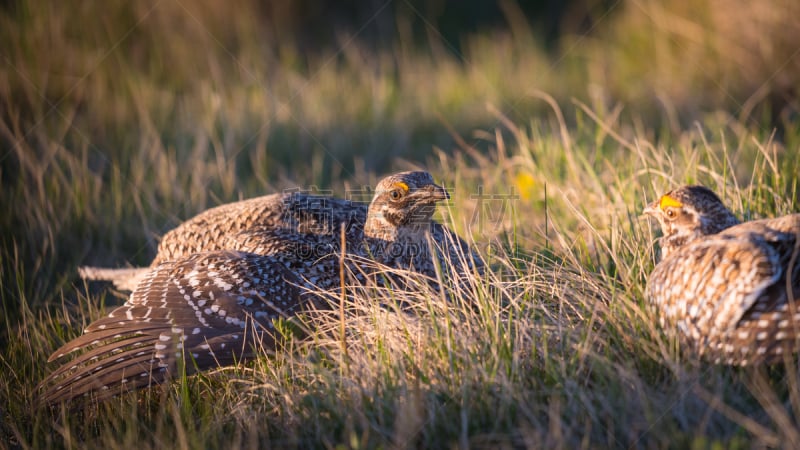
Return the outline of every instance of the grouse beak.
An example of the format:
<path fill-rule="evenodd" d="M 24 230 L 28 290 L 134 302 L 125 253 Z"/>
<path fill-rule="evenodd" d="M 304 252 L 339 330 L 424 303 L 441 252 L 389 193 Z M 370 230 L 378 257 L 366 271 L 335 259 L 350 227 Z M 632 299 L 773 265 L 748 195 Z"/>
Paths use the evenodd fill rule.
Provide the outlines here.
<path fill-rule="evenodd" d="M 433 204 L 439 201 L 451 199 L 446 189 L 441 186 L 434 184 L 418 187 L 411 195 L 421 204 Z"/>
<path fill-rule="evenodd" d="M 423 190 L 427 192 L 431 199 L 435 201 L 445 200 L 449 200 L 450 197 L 447 191 L 444 187 L 434 184 L 424 187 Z"/>
<path fill-rule="evenodd" d="M 647 216 L 657 218 L 660 212 L 659 203 L 658 200 L 649 204 L 643 209 L 642 214 L 639 218 L 647 218 Z"/>

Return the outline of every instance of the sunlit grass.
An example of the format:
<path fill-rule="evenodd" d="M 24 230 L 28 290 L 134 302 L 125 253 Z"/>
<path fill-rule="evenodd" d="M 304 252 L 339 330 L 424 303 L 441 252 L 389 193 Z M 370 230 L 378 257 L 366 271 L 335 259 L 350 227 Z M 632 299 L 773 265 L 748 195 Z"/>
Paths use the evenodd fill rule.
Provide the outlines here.
<path fill-rule="evenodd" d="M 713 188 L 742 219 L 797 212 L 800 128 L 790 113 L 775 117 L 756 115 L 759 81 L 777 73 L 769 87 L 792 80 L 794 59 L 780 59 L 791 39 L 776 39 L 772 52 L 722 38 L 739 20 L 731 10 L 701 10 L 693 27 L 678 1 L 655 27 L 646 17 L 658 5 L 630 3 L 595 35 L 563 41 L 563 58 L 551 56 L 531 40 L 499 33 L 467 37 L 456 56 L 438 41 L 421 50 L 404 41 L 378 54 L 342 37 L 341 53 L 302 54 L 287 43 L 258 44 L 264 36 L 254 15 L 231 12 L 212 3 L 140 2 L 98 10 L 85 6 L 25 4 L 20 17 L 1 17 L 4 65 L 0 72 L 0 296 L 0 442 L 14 447 L 117 448 L 407 447 L 502 446 L 542 448 L 798 446 L 800 404 L 796 366 L 744 370 L 708 365 L 683 354 L 675 338 L 659 328 L 644 303 L 643 288 L 655 261 L 653 228 L 639 217 L 643 204 L 680 183 L 701 183 Z M 340 196 L 357 186 L 372 185 L 385 173 L 414 166 L 425 168 L 448 187 L 453 199 L 436 216 L 466 238 L 487 262 L 487 271 L 437 291 L 412 279 L 413 291 L 350 287 L 343 347 L 338 310 L 315 316 L 306 339 L 296 338 L 252 363 L 175 381 L 167 386 L 80 409 L 37 409 L 35 386 L 53 369 L 46 356 L 121 299 L 77 279 L 78 265 L 147 265 L 162 234 L 183 220 L 213 205 L 298 186 L 330 189 Z M 786 22 L 757 5 L 745 9 L 762 27 Z M 747 66 L 741 78 L 726 75 Z"/>
<path fill-rule="evenodd" d="M 12 294 L 4 281 L 4 301 L 17 297 L 22 307 L 7 319 L 7 328 L 23 330 L 23 335 L 10 335 L 3 368 L 15 381 L 6 385 L 8 428 L 20 442 L 38 446 L 54 443 L 96 447 L 138 445 L 157 447 L 167 442 L 194 447 L 258 446 L 267 442 L 282 446 L 312 446 L 318 444 L 428 446 L 471 445 L 657 447 L 723 443 L 727 446 L 784 443 L 797 431 L 780 425 L 794 416 L 792 404 L 785 403 L 786 417 L 761 402 L 784 398 L 798 386 L 790 371 L 778 368 L 766 374 L 700 364 L 683 355 L 673 337 L 661 333 L 643 303 L 643 284 L 653 264 L 652 230 L 638 215 L 641 205 L 661 190 L 682 182 L 701 182 L 716 189 L 739 215 L 756 217 L 796 211 L 796 176 L 769 169 L 778 165 L 763 162 L 782 147 L 744 137 L 736 156 L 727 155 L 722 142 L 705 142 L 699 131 L 686 131 L 671 163 L 673 172 L 663 172 L 665 149 L 640 138 L 633 158 L 612 168 L 606 160 L 589 161 L 579 148 L 595 133 L 571 132 L 569 149 L 559 137 L 536 145 L 558 150 L 559 158 L 535 157 L 531 129 L 517 129 L 525 139 L 505 142 L 505 153 L 486 153 L 479 162 L 460 152 L 429 161 L 426 167 L 455 191 L 452 202 L 440 215 L 455 228 L 472 236 L 479 251 L 491 247 L 486 274 L 471 276 L 467 285 L 450 285 L 444 297 L 423 284 L 411 292 L 351 288 L 348 292 L 347 352 L 343 354 L 338 332 L 338 312 L 329 319 L 318 317 L 311 335 L 249 365 L 176 382 L 164 391 L 119 398 L 95 411 L 51 417 L 49 412 L 31 409 L 35 383 L 46 374 L 45 357 L 64 340 L 78 334 L 82 324 L 99 315 L 97 294 L 74 296 L 82 290 L 64 285 L 68 298 L 60 308 L 31 307 L 26 293 Z M 758 162 L 748 185 L 737 186 L 726 176 L 724 159 L 746 155 Z M 507 181 L 522 172 L 536 194 L 525 201 Z M 477 216 L 475 192 L 493 193 Z M 4 266 L 24 279 L 20 265 Z M 602 143 L 606 153 L 612 148 L 620 142 Z M 11 285 L 30 286 L 21 278 Z"/>

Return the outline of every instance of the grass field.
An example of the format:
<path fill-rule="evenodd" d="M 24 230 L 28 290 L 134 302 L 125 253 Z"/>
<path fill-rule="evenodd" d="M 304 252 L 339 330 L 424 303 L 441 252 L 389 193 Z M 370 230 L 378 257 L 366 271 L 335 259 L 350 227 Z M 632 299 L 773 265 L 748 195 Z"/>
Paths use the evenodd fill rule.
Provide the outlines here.
<path fill-rule="evenodd" d="M 713 188 L 742 219 L 799 212 L 800 120 L 796 88 L 800 85 L 800 11 L 797 2 L 628 1 L 597 17 L 588 35 L 563 35 L 553 48 L 545 48 L 526 23 L 510 19 L 507 29 L 469 35 L 450 43 L 412 12 L 397 19 L 397 40 L 377 50 L 359 41 L 358 30 L 337 36 L 330 47 L 306 53 L 267 30 L 247 0 L 234 3 L 161 1 L 112 4 L 13 2 L 0 8 L 0 349 L 0 448 L 219 448 L 364 447 L 703 448 L 800 447 L 800 381 L 797 364 L 746 370 L 707 364 L 682 353 L 675 335 L 659 328 L 642 295 L 655 261 L 655 228 L 639 216 L 646 201 L 681 183 L 701 183 Z M 310 336 L 245 366 L 224 369 L 81 410 L 36 408 L 36 386 L 54 366 L 45 363 L 50 353 L 122 299 L 79 280 L 77 266 L 149 265 L 160 235 L 190 216 L 214 205 L 297 186 L 330 189 L 338 195 L 410 166 L 427 169 L 451 190 L 452 201 L 436 215 L 474 244 L 491 269 L 451 292 L 452 302 L 435 292 L 402 293 L 350 292 L 345 353 L 334 321 L 322 320 Z M 378 307 L 393 294 L 414 305 L 414 315 Z M 421 25 L 425 36 L 408 36 Z"/>

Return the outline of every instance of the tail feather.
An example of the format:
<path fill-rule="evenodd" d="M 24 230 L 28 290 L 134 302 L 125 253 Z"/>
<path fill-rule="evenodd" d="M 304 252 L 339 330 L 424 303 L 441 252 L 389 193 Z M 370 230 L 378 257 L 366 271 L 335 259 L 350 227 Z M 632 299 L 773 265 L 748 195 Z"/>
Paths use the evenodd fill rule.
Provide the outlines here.
<path fill-rule="evenodd" d="M 118 348 L 126 347 L 128 339 L 138 339 L 143 336 L 148 339 L 152 339 L 153 334 L 157 336 L 164 329 L 164 325 L 160 324 L 156 326 L 143 326 L 139 329 L 135 331 L 124 330 L 123 332 L 114 329 L 97 331 L 87 334 L 82 335 L 65 344 L 53 353 L 47 361 L 50 362 L 57 360 L 75 351 L 92 346 L 105 343 L 110 343 L 114 341 Z"/>
<path fill-rule="evenodd" d="M 89 280 L 108 281 L 113 283 L 116 288 L 120 290 L 133 291 L 141 280 L 147 275 L 151 268 L 147 267 L 123 268 L 115 269 L 111 268 L 93 267 L 84 266 L 79 268 L 79 274 L 83 280 Z"/>
<path fill-rule="evenodd" d="M 70 378 L 64 378 L 59 373 L 59 380 L 52 376 L 47 378 L 41 387 L 46 389 L 42 398 L 47 404 L 56 404 L 91 393 L 99 400 L 139 388 L 161 383 L 169 377 L 169 367 L 161 364 L 154 354 L 152 350 L 139 347 L 126 350 L 106 359 L 97 360 L 79 369 Z"/>

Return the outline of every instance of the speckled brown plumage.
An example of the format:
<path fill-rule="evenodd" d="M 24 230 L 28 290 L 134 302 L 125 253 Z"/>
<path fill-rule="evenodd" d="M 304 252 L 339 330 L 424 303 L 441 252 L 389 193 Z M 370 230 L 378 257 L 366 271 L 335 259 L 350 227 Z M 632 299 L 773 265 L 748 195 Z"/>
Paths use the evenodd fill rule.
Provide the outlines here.
<path fill-rule="evenodd" d="M 781 361 L 785 355 L 800 349 L 800 305 L 794 302 L 800 299 L 800 263 L 797 259 L 800 248 L 800 214 L 740 223 L 713 192 L 701 186 L 686 186 L 671 191 L 646 207 L 644 212 L 658 219 L 663 233 L 660 239 L 661 259 L 649 277 L 647 285 L 647 299 L 660 313 L 661 325 L 668 329 L 676 328 L 696 353 L 718 363 L 743 365 Z"/>
<path fill-rule="evenodd" d="M 165 235 L 152 266 L 137 272 L 135 289 L 126 303 L 87 327 L 83 335 L 65 344 L 49 358 L 54 361 L 80 349 L 87 351 L 53 372 L 44 383 L 44 399 L 52 404 L 89 393 L 102 397 L 158 383 L 173 375 L 177 366 L 184 367 L 187 373 L 230 364 L 250 358 L 263 348 L 275 348 L 274 319 L 289 317 L 306 308 L 321 308 L 327 305 L 320 294 L 339 287 L 340 225 L 344 223 L 347 272 L 353 276 L 348 282 L 364 282 L 376 264 L 415 271 L 432 283 L 436 277 L 434 258 L 448 262 L 460 274 L 479 264 L 462 239 L 431 219 L 436 203 L 450 197 L 426 172 L 405 172 L 387 177 L 377 185 L 371 205 L 297 192 L 267 196 L 213 208 L 196 216 Z M 430 249 L 428 233 L 440 248 Z"/>

